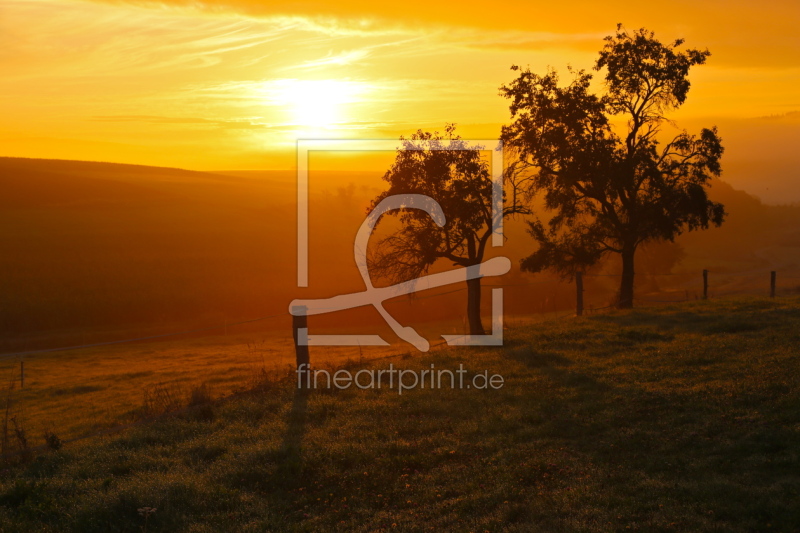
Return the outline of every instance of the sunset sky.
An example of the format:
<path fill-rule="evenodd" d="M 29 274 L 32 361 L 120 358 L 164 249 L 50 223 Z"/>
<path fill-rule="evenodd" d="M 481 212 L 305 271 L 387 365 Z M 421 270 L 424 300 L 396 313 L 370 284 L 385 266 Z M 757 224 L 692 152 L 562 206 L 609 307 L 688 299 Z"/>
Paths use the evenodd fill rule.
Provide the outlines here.
<path fill-rule="evenodd" d="M 785 175 L 798 169 L 797 142 L 800 138 L 800 41 L 796 33 L 800 18 L 798 2 L 627 2 L 613 5 L 599 2 L 368 2 L 260 2 L 245 0 L 148 2 L 55 0 L 1 0 L 0 5 L 0 155 L 109 161 L 203 169 L 260 169 L 293 167 L 293 146 L 298 138 L 396 138 L 399 134 L 456 121 L 464 137 L 498 137 L 500 124 L 508 121 L 507 102 L 497 95 L 499 86 L 512 80 L 511 64 L 530 65 L 533 70 L 591 67 L 604 38 L 621 22 L 630 29 L 646 26 L 664 41 L 685 37 L 688 46 L 710 49 L 710 63 L 691 72 L 692 87 L 687 104 L 673 118 L 690 130 L 718 123 L 726 146 L 732 181 L 744 183 L 756 193 L 785 200 L 790 189 L 799 201 L 800 194 Z M 745 171 L 762 163 L 770 168 L 760 180 Z"/>

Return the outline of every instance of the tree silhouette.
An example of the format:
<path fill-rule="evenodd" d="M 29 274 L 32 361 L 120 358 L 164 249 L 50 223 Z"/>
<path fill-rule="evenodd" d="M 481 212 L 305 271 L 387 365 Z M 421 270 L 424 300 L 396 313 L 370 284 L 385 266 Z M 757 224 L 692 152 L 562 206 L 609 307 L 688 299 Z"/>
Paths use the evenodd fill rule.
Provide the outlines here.
<path fill-rule="evenodd" d="M 368 261 L 370 272 L 396 283 L 420 277 L 439 259 L 449 260 L 455 265 L 465 267 L 479 264 L 483 261 L 487 243 L 493 231 L 492 204 L 493 183 L 487 162 L 476 149 L 467 149 L 467 142 L 456 135 L 454 124 L 447 124 L 444 135 L 419 130 L 408 138 L 400 137 L 404 149 L 398 149 L 395 161 L 383 177 L 390 187 L 373 201 L 371 209 L 388 196 L 403 194 L 419 194 L 429 196 L 439 203 L 447 220 L 441 228 L 423 211 L 411 208 L 397 210 L 389 213 L 399 217 L 400 227 L 379 242 L 374 252 L 370 253 Z M 467 314 L 470 334 L 475 335 L 485 334 L 480 315 L 480 279 L 467 280 L 468 294 Z M 518 209 L 506 207 L 503 216 Z"/>
<path fill-rule="evenodd" d="M 541 76 L 512 65 L 520 74 L 513 82 L 500 88 L 501 95 L 511 100 L 512 124 L 502 127 L 502 140 L 517 156 L 512 166 L 515 187 L 532 197 L 541 193 L 546 208 L 554 213 L 546 226 L 538 219 L 528 224 L 539 248 L 522 262 L 522 269 L 535 272 L 549 268 L 567 277 L 596 263 L 604 254 L 620 253 L 623 267 L 617 307 L 632 307 L 634 292 L 634 257 L 638 246 L 646 241 L 672 240 L 685 230 L 703 229 L 722 223 L 725 213 L 723 205 L 708 200 L 705 185 L 722 171 L 719 162 L 723 149 L 715 127 L 702 130 L 698 137 L 684 131 L 662 146 L 657 139 L 668 112 L 683 105 L 690 87 L 688 76 L 691 66 L 703 64 L 711 53 L 694 49 L 679 50 L 684 40 L 665 45 L 643 28 L 630 34 L 619 24 L 615 35 L 607 37 L 594 68 L 599 71 L 605 68 L 605 91 L 600 95 L 590 92 L 591 73 L 569 70 L 574 79 L 563 88 L 554 69 Z M 627 122 L 625 126 L 613 126 L 612 120 Z"/>

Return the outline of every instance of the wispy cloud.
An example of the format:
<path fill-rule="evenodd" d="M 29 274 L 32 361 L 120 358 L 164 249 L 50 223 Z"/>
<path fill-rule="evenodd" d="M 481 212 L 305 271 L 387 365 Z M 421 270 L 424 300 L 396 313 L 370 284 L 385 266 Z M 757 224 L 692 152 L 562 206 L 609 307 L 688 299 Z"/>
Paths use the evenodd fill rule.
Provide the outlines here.
<path fill-rule="evenodd" d="M 313 123 L 324 124 L 344 135 L 382 136 L 448 122 L 467 124 L 498 124 L 508 119 L 507 102 L 497 95 L 497 86 L 510 80 L 510 64 L 530 64 L 534 70 L 571 65 L 590 68 L 604 35 L 612 31 L 605 4 L 584 0 L 579 9 L 569 2 L 530 5 L 529 0 L 502 0 L 494 5 L 470 0 L 457 4 L 413 0 L 397 3 L 338 2 L 275 0 L 0 0 L 0 134 L 14 133 L 26 138 L 45 135 L 126 143 L 195 145 L 235 153 L 248 143 L 256 151 L 277 139 L 288 144 Z M 711 48 L 711 63 L 692 73 L 692 96 L 682 112 L 693 115 L 757 116 L 797 109 L 797 61 L 800 43 L 785 27 L 792 18 L 792 9 L 770 19 L 776 26 L 768 31 L 749 7 L 730 9 L 725 24 L 716 24 L 709 7 L 695 6 L 691 20 L 633 0 L 619 9 L 620 20 L 646 25 L 653 21 L 663 38 L 687 36 L 689 45 Z"/>
<path fill-rule="evenodd" d="M 519 50 L 560 47 L 585 47 L 580 36 L 612 33 L 614 23 L 621 22 L 670 32 L 668 38 L 685 37 L 695 46 L 707 46 L 719 54 L 717 60 L 729 64 L 768 65 L 773 67 L 792 68 L 800 51 L 800 41 L 796 37 L 797 22 L 800 18 L 800 4 L 795 0 L 779 0 L 763 3 L 732 2 L 677 3 L 673 9 L 665 9 L 661 4 L 624 0 L 612 4 L 587 0 L 563 2 L 532 2 L 528 0 L 500 0 L 489 4 L 479 0 L 463 0 L 457 4 L 424 0 L 405 0 L 401 2 L 367 2 L 360 0 L 323 1 L 263 0 L 94 0 L 99 3 L 137 5 L 164 11 L 201 13 L 219 16 L 243 15 L 254 19 L 291 22 L 307 31 L 343 36 L 396 35 L 444 31 L 450 37 L 460 31 L 494 34 L 485 46 Z"/>
<path fill-rule="evenodd" d="M 449 42 L 466 48 L 484 50 L 488 49 L 515 50 L 528 51 L 526 50 L 581 49 L 596 51 L 600 42 L 609 32 L 589 32 L 569 33 L 510 31 L 481 31 L 473 29 L 460 29 L 449 32 Z"/>
<path fill-rule="evenodd" d="M 350 65 L 356 62 L 364 59 L 370 55 L 369 49 L 358 49 L 343 52 L 336 54 L 329 52 L 325 57 L 313 60 L 305 61 L 295 66 L 286 67 L 286 70 L 308 70 L 331 66 L 331 65 L 342 66 Z"/>
<path fill-rule="evenodd" d="M 204 125 L 217 128 L 237 130 L 262 130 L 275 129 L 275 126 L 271 124 L 251 121 L 247 120 L 219 120 L 191 117 L 174 117 L 147 115 L 112 115 L 110 116 L 97 116 L 89 118 L 91 121 L 100 122 L 137 122 L 155 124 L 186 125 Z"/>

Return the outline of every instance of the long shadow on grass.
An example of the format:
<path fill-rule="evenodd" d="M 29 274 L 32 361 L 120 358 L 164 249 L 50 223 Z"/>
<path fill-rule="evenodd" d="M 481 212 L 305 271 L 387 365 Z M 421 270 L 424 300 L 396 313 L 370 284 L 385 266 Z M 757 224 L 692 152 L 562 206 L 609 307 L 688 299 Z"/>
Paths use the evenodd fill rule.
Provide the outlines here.
<path fill-rule="evenodd" d="M 307 389 L 297 388 L 294 394 L 292 407 L 288 415 L 286 431 L 281 446 L 279 454 L 279 461 L 275 473 L 276 478 L 283 484 L 294 485 L 300 477 L 302 469 L 302 441 L 305 433 L 306 419 L 308 407 L 308 396 L 311 392 Z"/>
<path fill-rule="evenodd" d="M 601 394 L 611 390 L 611 386 L 607 383 L 599 381 L 594 377 L 586 373 L 577 371 L 574 366 L 573 360 L 555 351 L 538 351 L 526 345 L 506 352 L 509 357 L 537 370 L 546 376 L 556 384 L 575 390 L 583 394 Z"/>
<path fill-rule="evenodd" d="M 518 343 L 518 347 L 510 350 L 506 349 L 505 352 L 510 358 L 521 362 L 533 368 L 554 367 L 558 367 L 569 366 L 573 364 L 572 360 L 554 351 L 536 351 L 526 344 Z"/>
<path fill-rule="evenodd" d="M 800 310 L 795 308 L 786 308 L 781 306 L 782 302 L 758 300 L 745 300 L 730 303 L 730 309 L 722 308 L 721 313 L 718 308 L 713 312 L 702 308 L 697 310 L 681 309 L 653 311 L 641 309 L 622 314 L 599 315 L 590 317 L 589 320 L 599 323 L 612 324 L 628 328 L 647 327 L 663 330 L 700 334 L 716 334 L 756 332 L 778 325 L 793 324 L 800 316 Z"/>
<path fill-rule="evenodd" d="M 589 464 L 600 472 L 597 497 L 619 508 L 624 520 L 641 522 L 657 530 L 673 530 L 659 523 L 662 506 L 685 515 L 686 523 L 677 530 L 706 530 L 757 531 L 759 523 L 770 523 L 771 530 L 792 531 L 800 514 L 785 495 L 797 489 L 797 475 L 788 473 L 796 470 L 796 432 L 787 431 L 787 421 L 794 418 L 779 394 L 768 395 L 758 380 L 743 370 L 723 387 L 706 388 L 701 376 L 682 377 L 680 383 L 659 384 L 657 369 L 644 380 L 612 372 L 622 365 L 595 368 L 594 375 L 574 371 L 581 366 L 579 357 L 574 362 L 558 353 L 530 349 L 509 351 L 512 357 L 546 375 L 555 386 L 544 398 L 533 391 L 529 400 L 531 410 L 541 409 L 542 417 L 537 419 L 536 435 L 542 441 L 565 447 L 578 458 L 580 469 Z M 626 315 L 607 318 L 608 322 L 627 325 L 643 325 L 642 317 Z M 724 326 L 736 326 L 738 317 L 722 317 Z M 696 331 L 715 326 L 715 322 L 707 319 Z M 638 508 L 625 508 L 622 501 L 638 501 Z M 647 365 L 647 359 L 637 358 L 632 364 Z M 677 325 L 691 331 L 695 326 L 691 323 Z"/>

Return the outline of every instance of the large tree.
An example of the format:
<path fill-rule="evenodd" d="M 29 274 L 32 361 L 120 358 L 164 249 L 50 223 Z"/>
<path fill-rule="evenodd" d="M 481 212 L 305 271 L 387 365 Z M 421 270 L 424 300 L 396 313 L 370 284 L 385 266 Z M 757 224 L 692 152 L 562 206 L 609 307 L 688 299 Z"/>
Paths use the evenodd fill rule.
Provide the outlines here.
<path fill-rule="evenodd" d="M 618 307 L 631 308 L 634 298 L 634 257 L 638 246 L 649 241 L 672 241 L 679 233 L 721 224 L 725 215 L 724 206 L 709 200 L 706 189 L 711 178 L 721 173 L 720 160 L 723 150 L 716 128 L 702 129 L 698 137 L 683 130 L 662 145 L 667 112 L 678 108 L 685 102 L 690 86 L 688 75 L 691 66 L 703 64 L 711 53 L 694 49 L 681 50 L 683 39 L 664 45 L 645 29 L 630 33 L 619 25 L 614 36 L 607 36 L 594 68 L 605 73 L 603 88 L 598 95 L 591 88 L 592 75 L 584 71 L 569 71 L 573 78 L 562 87 L 554 69 L 540 75 L 513 65 L 519 76 L 509 84 L 501 87 L 501 95 L 511 100 L 512 123 L 502 128 L 502 140 L 517 156 L 512 168 L 516 187 L 533 197 L 542 196 L 547 210 L 553 215 L 545 225 L 540 219 L 530 222 L 530 231 L 540 247 L 522 262 L 522 269 L 534 272 L 550 269 L 568 277 L 592 265 L 611 252 L 621 256 L 622 269 Z"/>
<path fill-rule="evenodd" d="M 426 272 L 437 260 L 447 260 L 458 266 L 467 267 L 479 264 L 483 261 L 487 244 L 493 232 L 492 194 L 494 185 L 487 161 L 475 147 L 471 147 L 455 133 L 455 125 L 447 124 L 444 135 L 419 130 L 408 138 L 400 137 L 403 147 L 397 151 L 395 161 L 383 177 L 390 187 L 373 201 L 373 209 L 385 198 L 394 195 L 421 194 L 432 198 L 438 202 L 446 218 L 444 226 L 437 225 L 428 213 L 411 207 L 390 212 L 399 218 L 399 227 L 381 240 L 369 258 L 369 270 L 378 277 L 386 278 L 395 283 L 417 278 Z M 480 318 L 481 282 L 478 278 L 468 280 L 467 312 L 470 335 L 481 335 L 485 332 Z M 501 216 L 517 210 L 512 207 L 505 209 Z"/>

